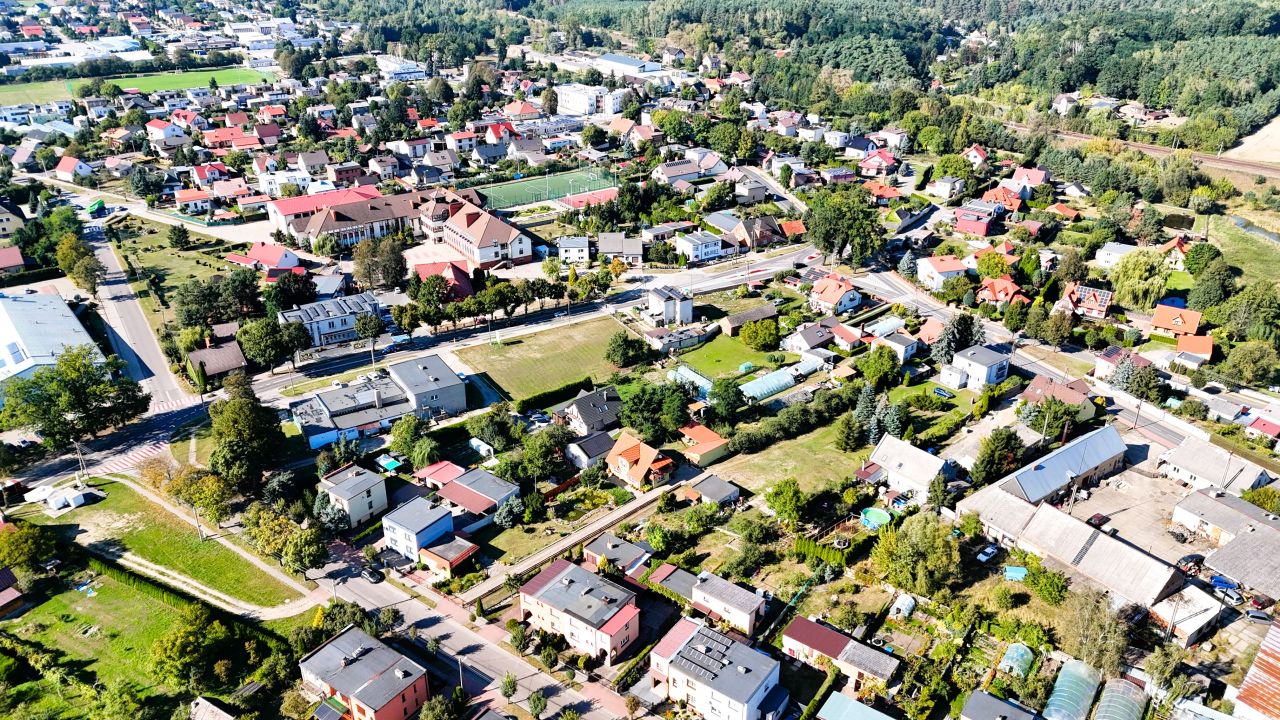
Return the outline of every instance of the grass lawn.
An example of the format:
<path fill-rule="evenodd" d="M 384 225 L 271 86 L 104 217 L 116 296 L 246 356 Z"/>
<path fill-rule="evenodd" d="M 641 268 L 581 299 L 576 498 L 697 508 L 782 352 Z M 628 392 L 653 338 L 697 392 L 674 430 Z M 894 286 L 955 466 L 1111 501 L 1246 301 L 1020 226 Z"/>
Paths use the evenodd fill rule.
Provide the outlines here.
<path fill-rule="evenodd" d="M 1178 291 L 1188 291 L 1194 286 L 1194 279 L 1189 272 L 1182 271 L 1172 271 L 1166 282 L 1166 289 Z"/>
<path fill-rule="evenodd" d="M 567 534 L 562 525 L 554 520 L 518 527 L 505 530 L 492 523 L 476 533 L 470 540 L 481 546 L 481 551 L 506 564 L 510 564 L 544 548 Z"/>
<path fill-rule="evenodd" d="M 604 349 L 609 338 L 624 327 L 610 316 L 582 323 L 575 323 L 509 339 L 500 345 L 482 344 L 459 350 L 457 354 L 477 373 L 484 373 L 511 396 L 518 399 L 560 387 L 589 375 L 600 382 L 615 372 L 616 368 L 604 359 Z"/>
<path fill-rule="evenodd" d="M 132 289 L 137 293 L 149 323 L 158 336 L 165 320 L 173 321 L 173 296 L 178 287 L 194 279 L 206 279 L 212 275 L 229 271 L 227 264 L 222 258 L 230 250 L 230 245 L 218 239 L 192 232 L 190 234 L 192 245 L 186 250 L 174 250 L 166 239 L 169 226 L 132 216 L 116 226 L 121 229 L 122 247 L 115 249 L 116 254 L 138 271 L 149 269 L 158 273 L 161 278 L 160 289 L 170 304 L 170 308 L 163 308 L 146 283 L 140 280 L 131 283 Z"/>
<path fill-rule="evenodd" d="M 1280 244 L 1254 234 L 1249 233 L 1233 224 L 1229 219 L 1221 216 L 1212 216 L 1210 227 L 1210 238 L 1222 251 L 1228 263 L 1240 269 L 1246 282 L 1262 279 L 1274 280 L 1274 269 L 1280 266 Z"/>
<path fill-rule="evenodd" d="M 715 466 L 716 475 L 757 493 L 762 492 L 780 479 L 790 476 L 797 479 L 801 488 L 807 493 L 819 491 L 852 475 L 870 453 L 870 446 L 850 455 L 834 448 L 836 430 L 833 424 L 792 439 L 778 443 L 760 453 L 737 455 Z"/>
<path fill-rule="evenodd" d="M 956 397 L 952 399 L 944 399 L 943 413 L 955 408 L 961 408 L 967 410 L 971 408 L 976 398 L 975 392 L 968 390 L 961 390 L 957 391 L 943 386 L 935 382 L 928 381 L 923 383 L 909 386 L 899 386 L 892 389 L 888 392 L 889 400 L 895 403 L 900 402 L 907 397 L 921 393 L 933 394 L 935 388 L 941 388 Z"/>
<path fill-rule="evenodd" d="M 710 378 L 733 377 L 740 374 L 739 367 L 745 362 L 750 362 L 757 368 L 773 368 L 774 364 L 766 360 L 769 353 L 753 350 L 743 343 L 740 338 L 717 335 L 713 340 L 679 356 L 680 360 L 699 372 Z M 794 362 L 796 358 L 795 354 L 784 353 L 787 357 L 787 363 Z"/>
<path fill-rule="evenodd" d="M 216 77 L 220 86 L 255 83 L 275 75 L 244 68 L 226 68 L 227 69 L 159 73 L 113 78 L 107 80 L 125 89 L 137 89 L 145 93 L 163 90 L 174 90 L 208 86 L 210 78 Z M 88 80 L 53 80 L 41 82 L 15 83 L 0 85 L 0 105 L 28 103 L 45 103 L 55 100 L 72 98 L 75 87 L 85 84 Z"/>
<path fill-rule="evenodd" d="M 64 532 L 67 536 L 86 535 L 80 541 L 120 547 L 154 563 L 184 574 L 211 588 L 241 600 L 269 607 L 299 597 L 296 592 L 262 571 L 219 543 L 201 540 L 195 528 L 121 484 L 110 480 L 98 479 L 90 483 L 108 494 L 102 501 L 76 509 L 57 518 L 51 518 L 41 512 L 27 512 L 28 519 Z"/>
<path fill-rule="evenodd" d="M 1 629 L 63 652 L 76 665 L 82 665 L 106 683 L 123 681 L 145 689 L 149 695 L 160 690 L 151 674 L 150 648 L 154 641 L 169 630 L 176 620 L 179 611 L 109 578 L 99 577 L 92 585 L 93 597 L 69 587 L 13 620 L 0 624 Z"/>
<path fill-rule="evenodd" d="M 211 424 L 207 422 L 203 422 L 197 425 L 180 429 L 173 437 L 171 441 L 170 450 L 176 461 L 180 463 L 187 463 L 189 458 L 190 439 L 194 433 L 196 448 L 195 464 L 207 468 L 214 447 Z M 296 424 L 289 423 L 296 427 Z"/>

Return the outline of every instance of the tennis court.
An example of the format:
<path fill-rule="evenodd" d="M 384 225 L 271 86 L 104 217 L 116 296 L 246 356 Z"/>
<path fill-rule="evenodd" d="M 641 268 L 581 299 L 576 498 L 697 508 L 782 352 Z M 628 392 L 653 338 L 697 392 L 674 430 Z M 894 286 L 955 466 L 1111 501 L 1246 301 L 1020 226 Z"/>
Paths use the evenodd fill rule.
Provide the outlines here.
<path fill-rule="evenodd" d="M 475 188 L 485 194 L 492 208 L 501 209 L 564 198 L 570 195 L 590 192 L 616 186 L 616 177 L 605 169 L 589 168 L 569 172 L 530 178 Z"/>

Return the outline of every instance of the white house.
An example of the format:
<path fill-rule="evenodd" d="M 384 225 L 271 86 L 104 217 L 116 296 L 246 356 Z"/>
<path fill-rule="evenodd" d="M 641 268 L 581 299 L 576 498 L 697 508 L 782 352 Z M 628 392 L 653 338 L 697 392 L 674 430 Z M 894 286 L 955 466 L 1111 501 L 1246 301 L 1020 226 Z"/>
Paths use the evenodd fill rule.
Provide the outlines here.
<path fill-rule="evenodd" d="M 563 236 L 556 241 L 559 257 L 562 262 L 573 264 L 585 265 L 590 263 L 590 243 L 588 238 L 584 236 Z"/>
<path fill-rule="evenodd" d="M 362 315 L 379 314 L 379 303 L 371 293 L 365 292 L 358 295 L 341 297 L 316 302 L 286 310 L 280 311 L 278 318 L 280 323 L 301 322 L 312 337 L 312 346 L 316 347 L 353 340 L 357 338 L 355 329 L 356 321 Z"/>
<path fill-rule="evenodd" d="M 934 291 L 942 290 L 945 280 L 966 274 L 967 270 L 960 259 L 953 255 L 940 256 L 917 259 L 917 279 L 928 289 Z"/>
<path fill-rule="evenodd" d="M 646 677 L 651 689 L 643 694 L 667 699 L 674 703 L 686 703 L 704 718 L 719 720 L 774 720 L 785 707 L 789 694 L 780 684 L 780 663 L 762 652 L 689 618 L 682 618 L 650 652 L 650 670 Z"/>
<path fill-rule="evenodd" d="M 1010 356 L 995 351 L 983 346 L 974 346 L 955 353 L 950 364 L 944 365 L 939 372 L 939 383 L 955 389 L 969 389 L 979 393 L 987 385 L 993 385 L 1002 382 L 1008 375 Z"/>
<path fill-rule="evenodd" d="M 649 289 L 648 296 L 648 315 L 656 325 L 681 325 L 691 323 L 693 318 L 693 300 L 677 290 L 667 286 L 663 286 Z"/>
<path fill-rule="evenodd" d="M 1137 246 L 1114 242 L 1108 242 L 1097 251 L 1094 258 L 1094 263 L 1098 266 L 1104 269 L 1109 269 L 1117 264 L 1125 256 L 1139 249 Z"/>
<path fill-rule="evenodd" d="M 80 177 L 86 177 L 92 174 L 93 170 L 89 165 L 78 159 L 68 155 L 64 155 L 60 160 L 54 171 L 54 174 L 56 178 L 65 182 L 73 182 Z"/>
<path fill-rule="evenodd" d="M 672 241 L 677 253 L 686 257 L 689 262 L 703 262 L 721 257 L 721 238 L 703 230 L 694 232 L 674 237 Z"/>
<path fill-rule="evenodd" d="M 387 509 L 387 497 L 384 477 L 351 463 L 330 473 L 320 479 L 319 490 L 327 495 L 330 503 L 343 509 L 347 516 L 351 527 L 355 528 Z"/>
<path fill-rule="evenodd" d="M 1193 436 L 1186 436 L 1179 445 L 1166 451 L 1159 456 L 1157 468 L 1168 477 L 1184 482 L 1199 490 L 1216 489 L 1238 496 L 1244 491 L 1271 483 L 1273 478 L 1265 469 L 1236 454 Z"/>
<path fill-rule="evenodd" d="M 909 501 L 916 504 L 923 503 L 927 497 L 929 486 L 933 479 L 946 471 L 946 461 L 887 433 L 879 440 L 868 461 L 880 467 L 868 480 L 872 482 L 884 482 L 890 490 L 899 492 L 907 497 Z"/>
<path fill-rule="evenodd" d="M 850 279 L 831 273 L 819 279 L 813 286 L 808 299 L 810 307 L 816 312 L 827 315 L 842 314 L 850 311 L 858 306 L 862 300 L 861 296 Z"/>

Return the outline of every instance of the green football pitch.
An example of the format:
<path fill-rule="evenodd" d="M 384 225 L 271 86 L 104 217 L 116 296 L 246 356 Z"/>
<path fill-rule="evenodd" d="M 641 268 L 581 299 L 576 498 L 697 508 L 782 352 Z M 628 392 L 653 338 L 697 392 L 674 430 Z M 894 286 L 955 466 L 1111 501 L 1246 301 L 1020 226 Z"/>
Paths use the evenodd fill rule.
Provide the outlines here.
<path fill-rule="evenodd" d="M 488 198 L 489 206 L 495 209 L 502 209 L 545 201 L 556 200 L 566 196 L 600 190 L 616 186 L 616 177 L 608 171 L 597 168 L 587 168 L 563 173 L 530 177 L 519 180 L 476 188 Z"/>

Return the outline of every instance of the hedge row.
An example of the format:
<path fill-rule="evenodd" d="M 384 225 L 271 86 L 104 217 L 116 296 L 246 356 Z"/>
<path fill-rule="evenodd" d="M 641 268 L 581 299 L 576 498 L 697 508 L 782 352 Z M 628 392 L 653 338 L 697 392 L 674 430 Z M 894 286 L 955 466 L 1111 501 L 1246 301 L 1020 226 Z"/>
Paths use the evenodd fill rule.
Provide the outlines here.
<path fill-rule="evenodd" d="M 171 607 L 182 609 L 196 602 L 187 596 L 119 566 L 103 561 L 96 557 L 88 556 L 87 561 L 89 568 L 98 574 L 109 577 L 120 583 Z"/>
<path fill-rule="evenodd" d="M 590 391 L 594 386 L 594 382 L 591 377 L 584 377 L 578 380 L 559 387 L 529 396 L 516 401 L 513 408 L 518 412 L 523 412 L 534 409 L 544 408 L 573 399 L 581 391 Z"/>
<path fill-rule="evenodd" d="M 803 557 L 807 560 L 815 558 L 835 567 L 845 568 L 848 563 L 848 550 L 828 545 L 824 545 L 811 538 L 800 536 L 795 539 L 794 550 L 796 554 Z"/>
<path fill-rule="evenodd" d="M 826 678 L 810 702 L 805 708 L 798 720 L 813 720 L 831 692 L 835 683 L 839 676 L 839 672 L 833 667 L 828 668 Z"/>
<path fill-rule="evenodd" d="M 653 643 L 646 647 L 630 661 L 626 664 L 615 680 L 613 686 L 616 691 L 624 691 L 639 682 L 641 674 L 648 668 L 648 656 L 657 643 Z"/>
<path fill-rule="evenodd" d="M 65 275 L 58 267 L 51 267 L 0 275 L 0 288 L 9 287 L 54 279 Z"/>

